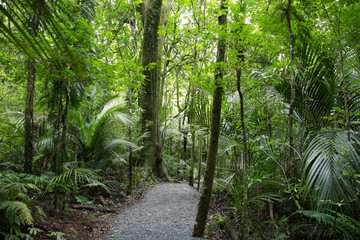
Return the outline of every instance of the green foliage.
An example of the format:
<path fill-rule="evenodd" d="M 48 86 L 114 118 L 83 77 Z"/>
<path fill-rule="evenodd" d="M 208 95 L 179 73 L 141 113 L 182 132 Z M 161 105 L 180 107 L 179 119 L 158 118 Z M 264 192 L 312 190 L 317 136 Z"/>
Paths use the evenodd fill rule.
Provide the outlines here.
<path fill-rule="evenodd" d="M 295 73 L 295 87 L 296 91 L 295 98 L 295 108 L 297 115 L 306 127 L 318 129 L 328 124 L 324 116 L 329 116 L 335 102 L 337 82 L 334 73 L 334 60 L 328 51 L 324 49 L 322 42 L 307 42 L 298 46 L 296 53 L 298 61 Z M 290 103 L 290 81 L 288 76 L 289 72 L 289 68 L 284 68 L 281 74 L 282 79 L 279 83 L 275 85 L 277 91 L 279 91 L 284 97 L 287 102 Z"/>
<path fill-rule="evenodd" d="M 56 240 L 66 240 L 65 236 L 64 238 L 65 234 L 66 233 L 60 232 L 54 232 L 52 231 L 48 233 L 47 236 L 52 237 L 56 237 Z"/>
<path fill-rule="evenodd" d="M 78 194 L 81 189 L 85 190 L 94 187 L 99 187 L 109 192 L 108 188 L 103 183 L 99 181 L 99 178 L 95 171 L 87 168 L 81 168 L 75 167 L 68 163 L 65 167 L 65 171 L 58 176 L 56 176 L 50 181 L 57 184 L 54 186 L 60 186 L 64 188 L 68 191 L 72 191 L 74 194 Z"/>
<path fill-rule="evenodd" d="M 334 202 L 338 202 L 345 201 L 345 209 L 352 213 L 352 204 L 358 205 L 358 197 L 357 192 L 360 187 L 355 174 L 360 172 L 360 168 L 359 157 L 357 147 L 359 143 L 359 137 L 356 133 L 351 133 L 351 140 L 347 139 L 347 133 L 339 130 L 324 130 L 319 132 L 314 136 L 305 152 L 304 161 L 303 176 L 305 180 L 307 194 L 311 193 L 313 198 L 316 199 L 315 205 L 317 209 L 322 209 L 330 207 L 331 210 L 334 207 L 322 203 L 322 200 L 330 200 Z"/>
<path fill-rule="evenodd" d="M 28 192 L 40 192 L 39 186 L 46 182 L 39 177 L 27 174 L 21 174 L 10 171 L 2 171 L 0 174 L 0 214 L 1 218 L 0 223 L 0 233 L 8 238 L 18 238 L 28 237 L 26 234 L 22 233 L 22 226 L 31 226 L 34 221 L 30 207 L 31 199 Z"/>
<path fill-rule="evenodd" d="M 132 144 L 136 151 L 137 146 L 122 138 L 121 130 L 133 124 L 129 117 L 125 114 L 121 112 L 122 108 L 122 103 L 118 100 L 113 100 L 104 106 L 100 113 L 90 121 L 86 121 L 79 113 L 76 113 L 74 123 L 69 131 L 73 135 L 75 140 L 74 151 L 77 151 L 78 160 L 95 167 L 104 169 L 114 163 L 119 166 L 116 162 L 124 163 L 121 157 L 119 149 L 126 150 L 126 147 Z M 122 127 L 118 124 L 123 123 Z"/>
<path fill-rule="evenodd" d="M 310 222 L 303 225 L 297 226 L 297 231 L 302 228 L 306 227 L 310 227 L 311 231 L 311 236 L 316 239 L 333 237 L 337 238 L 358 239 L 360 236 L 360 222 L 355 219 L 348 216 L 344 214 L 332 211 L 331 214 L 315 211 L 305 210 L 301 210 L 294 213 L 294 214 L 298 214 L 306 217 L 306 218 L 315 220 L 316 224 Z"/>
<path fill-rule="evenodd" d="M 94 205 L 94 203 L 95 202 L 91 201 L 84 196 L 80 196 L 82 195 L 78 196 L 75 196 L 75 197 L 77 201 L 78 202 L 83 205 Z"/>
<path fill-rule="evenodd" d="M 295 113 L 294 133 L 296 160 L 295 167 L 288 162 L 288 114 L 290 98 L 289 40 L 285 18 L 287 1 L 229 1 L 228 29 L 219 28 L 216 23 L 220 14 L 217 1 L 175 0 L 168 3 L 169 11 L 166 22 L 158 31 L 163 39 L 161 69 L 159 75 L 162 95 L 161 132 L 162 157 L 170 175 L 182 179 L 190 173 L 189 149 L 194 146 L 196 156 L 205 159 L 211 113 L 212 78 L 216 67 L 216 41 L 227 30 L 227 60 L 221 66 L 225 69 L 222 120 L 222 134 L 220 138 L 217 175 L 217 187 L 227 193 L 228 199 L 237 214 L 241 212 L 243 189 L 243 153 L 240 109 L 236 83 L 236 70 L 241 69 L 241 87 L 244 93 L 245 119 L 250 154 L 249 165 L 249 203 L 248 220 L 249 238 L 271 232 L 274 239 L 292 239 L 296 227 L 304 238 L 357 238 L 359 203 L 359 166 L 360 92 L 359 87 L 360 65 L 359 55 L 360 23 L 358 16 L 360 4 L 354 1 L 292 1 L 291 19 L 295 40 Z M 55 1 L 10 0 L 0 4 L 0 174 L 0 196 L 1 232 L 8 237 L 29 238 L 18 230 L 31 223 L 30 201 L 47 187 L 48 191 L 59 190 L 65 198 L 72 194 L 80 203 L 92 204 L 85 196 L 112 191 L 120 194 L 126 183 L 129 154 L 132 149 L 135 184 L 142 184 L 148 173 L 138 157 L 139 142 L 147 136 L 140 134 L 139 119 L 141 111 L 136 100 L 143 90 L 139 88 L 144 80 L 140 49 L 143 43 L 142 1 L 94 1 Z M 10 169 L 19 172 L 23 171 L 24 137 L 24 107 L 29 58 L 36 61 L 36 68 L 33 131 L 34 154 L 33 163 L 34 172 L 42 177 L 11 172 Z M 275 219 L 268 219 L 264 209 L 270 201 L 274 206 Z M 31 32 L 36 15 L 40 23 L 36 38 Z M 228 218 L 217 214 L 213 219 L 216 224 L 222 224 Z M 189 135 L 191 127 L 197 138 L 193 143 Z M 62 238 L 64 234 L 54 232 L 52 237 Z M 244 56 L 244 61 L 239 64 L 238 55 Z M 30 228 L 30 235 L 39 231 L 34 228 Z M 289 170 L 298 167 L 299 173 Z M 204 160 L 198 165 L 204 169 Z M 201 175 L 195 168 L 194 175 Z M 350 121 L 347 130 L 347 116 Z M 287 236 L 288 229 L 293 235 Z"/>
<path fill-rule="evenodd" d="M 265 227 L 267 223 L 264 220 L 262 223 L 252 218 L 256 213 L 260 211 L 270 202 L 275 203 L 275 204 L 281 202 L 281 196 L 276 192 L 276 188 L 281 184 L 273 180 L 272 180 L 271 176 L 262 175 L 258 175 L 255 171 L 250 171 L 251 173 L 248 180 L 248 208 L 246 224 L 250 230 L 256 232 L 260 231 L 260 228 Z M 236 171 L 226 179 L 221 180 L 221 179 L 216 180 L 220 183 L 220 189 L 224 189 L 230 194 L 231 198 L 230 204 L 234 210 L 236 218 L 236 222 L 239 223 L 242 210 L 243 202 L 243 191 L 244 187 L 242 182 L 242 174 L 240 170 Z"/>

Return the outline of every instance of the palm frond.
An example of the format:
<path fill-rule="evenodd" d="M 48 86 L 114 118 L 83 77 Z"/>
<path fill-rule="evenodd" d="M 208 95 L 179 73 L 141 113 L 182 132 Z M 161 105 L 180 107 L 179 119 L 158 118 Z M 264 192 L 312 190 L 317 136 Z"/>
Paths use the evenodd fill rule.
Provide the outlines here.
<path fill-rule="evenodd" d="M 63 56 L 77 74 L 83 78 L 85 77 L 79 63 L 78 59 L 74 53 L 69 47 L 61 28 L 69 25 L 65 22 L 70 22 L 72 18 L 72 14 L 64 12 L 63 10 L 61 15 L 57 10 L 62 8 L 59 3 L 40 1 L 32 1 L 28 0 L 24 1 L 12 0 L 0 6 L 0 11 L 15 28 L 19 34 L 15 34 L 10 27 L 1 22 L 0 25 L 0 33 L 3 35 L 26 55 L 30 58 L 34 58 L 36 53 L 37 58 L 41 58 L 43 63 L 47 63 L 58 69 L 62 69 L 62 67 L 58 60 L 58 51 L 65 53 Z M 33 18 L 34 14 L 38 18 L 44 31 L 47 33 L 47 36 L 41 35 L 36 38 L 31 33 L 32 29 L 26 26 L 26 21 Z M 52 44 L 48 41 L 50 37 Z"/>
<path fill-rule="evenodd" d="M 321 200 L 330 200 L 334 202 L 339 202 L 346 201 L 348 204 L 354 200 L 358 199 L 357 194 L 358 185 L 350 175 L 354 172 L 360 172 L 360 158 L 354 144 L 359 145 L 359 136 L 353 133 L 351 135 L 351 142 L 347 138 L 347 133 L 339 130 L 322 130 L 313 138 L 305 152 L 304 158 L 303 177 L 305 179 L 306 189 L 306 194 L 312 192 L 316 197 L 319 203 L 318 207 L 322 208 Z"/>
<path fill-rule="evenodd" d="M 220 137 L 218 155 L 220 155 L 224 154 L 228 151 L 232 149 L 234 147 L 241 147 L 242 145 L 236 140 L 232 137 L 222 134 Z"/>
<path fill-rule="evenodd" d="M 334 62 L 329 52 L 324 49 L 321 42 L 316 42 L 314 43 L 306 43 L 299 45 L 296 51 L 299 59 L 298 67 L 295 72 L 295 110 L 300 118 L 309 126 L 313 128 L 318 129 L 327 124 L 327 120 L 323 118 L 328 116 L 334 105 L 334 100 L 336 93 L 337 82 L 334 73 Z M 290 103 L 290 83 L 287 74 L 287 69 L 284 70 L 280 83 L 275 85 L 275 89 L 284 97 L 286 102 Z"/>
<path fill-rule="evenodd" d="M 51 181 L 52 182 L 59 184 L 62 186 L 67 186 L 64 188 L 69 188 L 75 190 L 77 190 L 80 186 L 85 187 L 90 187 L 97 186 L 101 187 L 107 191 L 109 192 L 108 188 L 102 183 L 99 181 L 99 177 L 97 175 L 93 170 L 85 168 L 69 168 L 59 175 L 54 177 Z"/>
<path fill-rule="evenodd" d="M 105 150 L 109 149 L 115 146 L 119 146 L 123 148 L 123 149 L 127 149 L 129 145 L 130 146 L 135 149 L 138 148 L 138 146 L 131 142 L 127 141 L 123 139 L 115 139 L 111 140 L 105 147 Z"/>

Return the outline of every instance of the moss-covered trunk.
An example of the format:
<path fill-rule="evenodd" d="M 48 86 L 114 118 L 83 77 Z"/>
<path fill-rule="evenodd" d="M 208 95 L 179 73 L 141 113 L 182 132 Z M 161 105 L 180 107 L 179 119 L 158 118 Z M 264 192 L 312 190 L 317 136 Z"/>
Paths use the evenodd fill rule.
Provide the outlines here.
<path fill-rule="evenodd" d="M 142 132 L 150 132 L 150 137 L 143 142 L 144 146 L 141 156 L 144 165 L 147 167 L 155 165 L 161 165 L 161 163 L 157 163 L 155 159 L 156 151 L 156 145 L 158 145 L 159 132 L 160 98 L 160 94 L 159 57 L 159 37 L 158 30 L 160 22 L 162 4 L 162 0 L 149 0 L 145 3 L 144 20 L 144 28 L 142 52 L 143 56 L 142 61 L 144 80 L 141 87 L 139 103 L 143 111 L 141 115 L 141 120 Z"/>

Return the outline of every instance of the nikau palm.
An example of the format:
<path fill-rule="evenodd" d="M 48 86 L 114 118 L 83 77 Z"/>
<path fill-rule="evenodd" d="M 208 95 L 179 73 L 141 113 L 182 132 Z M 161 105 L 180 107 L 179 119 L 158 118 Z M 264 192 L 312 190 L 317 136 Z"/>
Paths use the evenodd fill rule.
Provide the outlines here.
<path fill-rule="evenodd" d="M 314 136 L 304 154 L 303 171 L 303 176 L 306 186 L 306 194 L 311 194 L 311 198 L 317 199 L 315 206 L 318 210 L 336 209 L 337 203 L 348 212 L 351 213 L 353 204 L 359 207 L 359 202 L 357 190 L 360 186 L 358 181 L 354 178 L 354 174 L 360 171 L 360 160 L 358 152 L 358 148 L 360 141 L 360 137 L 356 134 L 352 132 L 350 141 L 348 140 L 346 131 L 336 130 L 322 130 Z"/>

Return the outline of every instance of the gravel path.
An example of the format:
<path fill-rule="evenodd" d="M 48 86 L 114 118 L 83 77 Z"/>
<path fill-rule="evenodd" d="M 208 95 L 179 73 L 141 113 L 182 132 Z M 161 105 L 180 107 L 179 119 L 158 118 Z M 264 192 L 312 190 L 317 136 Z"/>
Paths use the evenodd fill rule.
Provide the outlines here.
<path fill-rule="evenodd" d="M 200 239 L 191 237 L 193 226 L 195 220 L 199 195 L 194 189 L 186 184 L 181 184 L 166 183 L 153 186 L 145 195 L 141 201 L 126 209 L 117 218 L 104 240 L 108 240 L 112 239 L 119 240 L 189 240 Z"/>

